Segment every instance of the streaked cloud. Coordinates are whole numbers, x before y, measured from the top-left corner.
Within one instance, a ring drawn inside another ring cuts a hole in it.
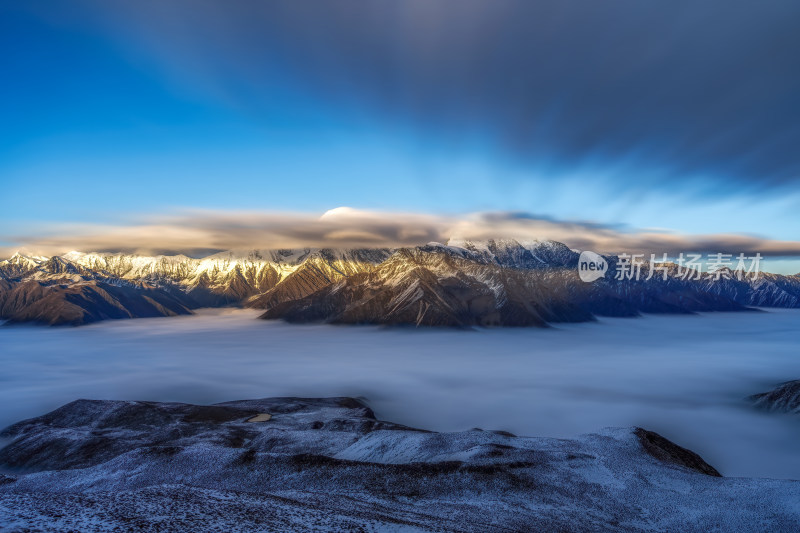
[[[414,244],[456,235],[542,237],[598,249],[758,248],[775,254],[796,252],[793,243],[746,235],[717,235],[723,231],[751,231],[781,239],[797,239],[800,125],[800,71],[797,67],[799,2],[777,0],[756,5],[747,0],[644,2],[637,0],[436,0],[306,2],[193,0],[114,2],[95,0],[50,0],[4,5],[9,59],[5,105],[0,176],[4,191],[0,233],[25,232],[0,244],[82,249],[200,250],[247,246]],[[173,205],[199,205],[232,210],[143,217],[131,224],[58,226],[35,231],[28,226],[36,220],[102,220],[100,208],[145,214]],[[370,215],[337,212],[321,221],[317,214],[233,213],[235,207],[309,210],[350,203],[405,211]],[[714,234],[707,236],[643,229],[655,226]],[[457,217],[444,213],[490,211]],[[628,223],[622,226],[595,224],[599,221]]]
[[[201,0],[114,2],[85,0],[51,16],[105,28],[108,35],[125,46],[134,58],[148,57],[173,81],[207,93],[254,118],[278,105],[297,118],[304,115],[286,95],[304,94],[326,109],[414,127],[447,143],[479,135],[509,154],[543,170],[587,168],[605,176],[609,187],[623,191],[685,188],[697,195],[719,196],[799,183],[800,171],[796,150],[800,136],[800,69],[796,68],[800,3],[782,0],[757,4],[745,0],[676,1],[669,2],[558,0],[549,1],[503,0],[320,2],[310,5],[292,0],[228,2]]]
[[[736,234],[690,235],[666,231],[610,226],[582,221],[565,221],[518,212],[494,212],[466,214],[462,216],[360,210],[342,207],[322,214],[188,210],[176,214],[141,216],[129,223],[112,225],[104,224],[59,225],[41,227],[35,235],[0,235],[0,240],[12,244],[3,251],[8,255],[18,248],[45,255],[53,255],[73,250],[88,251],[118,251],[154,254],[182,253],[197,255],[222,250],[264,249],[310,247],[395,247],[421,245],[430,242],[446,243],[450,238],[478,240],[508,238],[528,241],[537,239],[560,241],[575,249],[588,249],[603,253],[675,253],[685,252],[760,253],[765,256],[800,256],[800,241],[780,241],[757,236]]]

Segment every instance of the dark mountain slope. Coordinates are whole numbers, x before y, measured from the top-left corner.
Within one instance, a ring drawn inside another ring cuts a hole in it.
[[[578,321],[591,320],[591,315],[540,284],[526,273],[477,262],[437,248],[401,249],[371,272],[354,275],[298,300],[278,304],[267,311],[262,318],[282,318],[289,321],[326,321],[337,323],[407,324],[433,326],[543,326],[552,321]]]
[[[32,322],[53,325],[80,325],[106,319],[169,316],[184,314],[191,314],[190,308],[191,304],[187,298],[177,298],[160,289],[143,285],[115,285],[94,280],[90,280],[71,284],[48,284],[32,280],[0,286],[0,317],[11,323]]]
[[[249,307],[264,309],[269,309],[280,303],[300,299],[324,287],[353,275],[371,271],[390,256],[391,252],[387,249],[341,251],[329,249],[324,249],[309,255],[298,267],[273,288],[264,293],[249,299],[245,304]]]

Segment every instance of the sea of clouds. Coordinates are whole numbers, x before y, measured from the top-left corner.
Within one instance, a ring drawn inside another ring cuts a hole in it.
[[[78,398],[172,401],[207,403],[272,396],[353,396],[365,398],[380,418],[431,430],[454,431],[476,427],[507,430],[520,435],[568,437],[610,426],[644,426],[698,452],[725,475],[800,479],[800,417],[756,412],[744,398],[800,376],[800,310],[649,317],[631,319],[602,319],[596,323],[561,325],[550,329],[424,330],[318,325],[296,325],[258,320],[253,310],[202,310],[197,316],[113,321],[78,328],[0,327],[0,426],[43,413]]]

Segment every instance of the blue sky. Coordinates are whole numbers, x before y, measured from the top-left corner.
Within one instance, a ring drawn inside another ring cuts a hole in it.
[[[800,13],[796,3],[678,2],[665,5],[617,0],[600,7],[588,2],[402,2],[342,2],[310,6],[289,2],[78,2],[3,3],[0,23],[3,80],[0,84],[0,239],[11,246],[25,236],[75,222],[100,226],[187,209],[318,213],[340,206],[377,211],[455,216],[479,212],[519,212],[549,220],[589,222],[632,231],[651,229],[689,234],[742,234],[793,242],[800,237],[800,162],[795,152],[800,138],[800,76],[794,60],[800,41],[793,23]]]

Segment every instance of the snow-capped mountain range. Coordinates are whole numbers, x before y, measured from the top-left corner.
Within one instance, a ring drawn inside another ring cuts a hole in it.
[[[18,254],[0,262],[0,317],[13,323],[31,321],[52,324],[81,324],[101,319],[186,314],[199,307],[234,305],[265,309],[264,318],[277,318],[293,321],[313,321],[454,326],[543,326],[550,322],[591,320],[595,315],[634,316],[642,312],[684,313],[698,311],[741,310],[751,306],[800,307],[800,277],[763,274],[756,280],[683,280],[672,267],[666,280],[616,281],[612,269],[599,281],[584,284],[577,276],[578,253],[560,242],[495,240],[476,242],[454,240],[414,248],[337,250],[329,249],[261,250],[220,252],[200,259],[183,256],[145,256],[132,254],[71,252],[60,256],[46,257]],[[605,257],[613,267],[618,258]]]

